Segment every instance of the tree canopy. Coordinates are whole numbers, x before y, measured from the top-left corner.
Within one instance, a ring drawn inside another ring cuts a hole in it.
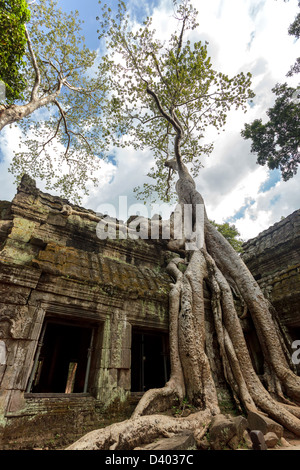
[[[242,253],[243,251],[242,246],[243,242],[244,241],[239,238],[240,234],[238,230],[234,224],[229,224],[228,222],[222,223],[224,224],[219,224],[214,221],[210,221],[224,237],[231,245],[237,252]]]
[[[107,131],[115,145],[132,145],[135,149],[151,148],[156,163],[147,174],[155,182],[145,184],[143,188],[136,188],[137,196],[144,199],[158,197],[164,201],[168,201],[172,192],[173,169],[165,166],[165,162],[181,154],[183,163],[191,166],[191,172],[195,177],[203,164],[204,157],[213,151],[213,143],[205,141],[205,132],[208,126],[220,130],[226,122],[227,114],[231,107],[246,109],[246,102],[254,96],[250,89],[251,75],[242,73],[230,78],[225,74],[213,69],[206,42],[194,41],[192,33],[197,26],[197,12],[188,0],[178,3],[174,1],[174,21],[178,24],[167,41],[160,40],[153,27],[151,18],[147,18],[141,27],[136,27],[132,24],[124,2],[118,2],[118,14],[114,18],[110,8],[104,5],[100,22],[99,37],[105,37],[108,53],[103,59],[100,65],[102,73],[106,72],[111,95],[111,99],[107,108]]]
[[[22,67],[22,73],[26,80],[26,88],[19,100],[1,107],[0,112],[0,130],[7,125],[18,122],[25,136],[23,144],[27,146],[14,156],[11,171],[18,177],[25,173],[46,181],[47,189],[59,189],[61,194],[76,201],[80,200],[80,194],[87,192],[87,182],[99,183],[100,160],[104,157],[103,151],[107,143],[101,132],[102,127],[101,122],[102,99],[106,89],[104,82],[98,73],[95,64],[97,53],[88,49],[85,44],[85,40],[81,33],[81,21],[77,11],[66,14],[59,9],[55,0],[39,0],[30,5],[30,20],[25,27],[27,51],[25,62]]]
[[[298,40],[300,36],[300,13],[298,13],[288,29],[288,33],[293,36]],[[287,76],[291,76],[292,75],[300,72],[300,57],[298,57],[295,62],[295,63],[291,68],[287,75]],[[300,1],[298,0],[298,5],[300,9]]]
[[[11,103],[17,99],[22,98],[22,93],[26,86],[26,81],[22,69],[24,62],[23,58],[25,54],[27,40],[25,30],[25,23],[30,19],[30,12],[25,0],[0,0],[0,47],[1,51],[0,58],[0,80],[5,84],[5,95],[7,103]]]
[[[271,170],[276,169],[280,169],[284,181],[286,181],[296,174],[300,160],[300,87],[292,87],[285,83],[283,84],[277,84],[272,90],[276,97],[274,106],[267,111],[268,121],[263,123],[262,119],[256,119],[250,124],[246,124],[241,134],[245,139],[251,139],[251,151],[257,155],[257,163],[261,165],[267,165]],[[295,19],[288,29],[289,34],[294,36],[299,40],[300,24],[300,13],[298,13]],[[298,58],[286,76],[291,76],[300,72],[300,58]],[[300,7],[300,0],[297,5]]]
[[[300,89],[295,91],[294,87],[288,87],[287,84],[280,85],[278,84],[272,90],[277,97],[274,106],[267,111],[269,119],[264,125],[262,119],[258,119],[249,124],[245,124],[245,128],[242,132],[242,137],[252,140],[251,151],[257,154],[257,162],[261,165],[267,164],[271,170],[280,168],[282,176],[285,181],[292,177],[297,171],[298,165],[300,161],[300,100],[295,98],[300,94]]]

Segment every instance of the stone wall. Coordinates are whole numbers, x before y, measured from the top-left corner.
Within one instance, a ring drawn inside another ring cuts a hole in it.
[[[131,328],[164,334],[168,332],[168,296],[170,279],[165,273],[165,267],[170,255],[154,244],[149,244],[141,240],[100,240],[96,234],[97,217],[95,213],[76,206],[72,206],[65,200],[40,192],[30,178],[24,177],[12,202],[0,202],[0,344],[1,348],[0,381],[0,429],[4,430],[2,434],[2,449],[15,434],[17,445],[33,445],[29,430],[40,430],[42,434],[41,422],[51,422],[52,436],[60,433],[64,423],[68,422],[69,436],[76,435],[80,421],[85,420],[85,429],[96,426],[99,420],[99,410],[108,409],[116,409],[126,404],[131,388]],[[59,326],[64,324],[93,330],[93,340],[87,388],[89,399],[83,392],[74,402],[74,395],[62,394],[57,402],[47,394],[32,394],[29,386],[38,367],[37,356],[45,323],[50,321]],[[16,437],[27,427],[27,431],[21,440]]]
[[[295,339],[300,339],[298,327],[300,329],[300,209],[261,233],[257,237],[246,242],[243,247],[244,251],[243,258],[248,267],[259,284],[274,306],[278,313],[281,321],[288,329],[291,335]]]

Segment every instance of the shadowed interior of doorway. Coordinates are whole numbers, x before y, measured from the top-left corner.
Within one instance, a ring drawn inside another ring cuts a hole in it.
[[[48,321],[44,327],[40,343],[40,349],[35,362],[34,372],[32,378],[28,391],[34,393],[82,393],[86,392],[89,369],[89,358],[93,333],[93,329],[89,327],[76,326],[65,323],[59,323]]]
[[[164,333],[155,333],[145,330],[133,329],[132,336],[131,359],[131,392],[144,392],[152,388],[158,388],[163,387],[165,383],[168,379],[170,370],[169,355],[168,335]]]

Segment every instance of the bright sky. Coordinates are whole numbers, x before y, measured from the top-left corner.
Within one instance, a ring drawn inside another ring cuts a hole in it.
[[[287,82],[295,86],[297,77],[289,79],[285,75],[299,54],[299,46],[294,37],[288,35],[288,28],[298,12],[298,0],[224,0],[195,0],[195,5],[199,13],[199,26],[196,34],[198,39],[209,41],[208,51],[212,58],[213,67],[232,76],[240,71],[251,72],[253,76],[254,104],[246,114],[235,111],[231,112],[224,132],[215,139],[215,149],[210,158],[203,162],[205,166],[196,181],[198,189],[204,197],[209,218],[219,223],[228,222],[235,224],[244,240],[251,238],[299,208],[300,204],[300,172],[288,182],[283,182],[278,171],[270,171],[256,164],[256,156],[250,153],[250,142],[243,139],[240,134],[245,122],[251,122],[257,118],[267,119],[266,110],[275,102],[271,90],[275,84]],[[97,212],[103,203],[117,205],[120,196],[128,196],[128,206],[136,202],[132,188],[145,182],[147,170],[151,165],[151,155],[147,152],[136,152],[130,149],[117,151],[115,161],[104,165],[99,189],[93,189],[89,197],[84,197],[82,205]],[[19,129],[5,129],[0,137],[0,199],[11,200],[16,192],[13,176],[7,171],[13,150],[18,150]],[[96,17],[99,12],[98,0],[58,0],[61,7],[67,11],[77,9],[85,22],[83,31],[89,47],[97,50],[99,46]],[[125,3],[138,9],[138,20],[144,15],[153,15],[153,22],[160,35],[167,35],[170,22],[172,0],[129,0]],[[36,183],[42,190],[42,184]]]

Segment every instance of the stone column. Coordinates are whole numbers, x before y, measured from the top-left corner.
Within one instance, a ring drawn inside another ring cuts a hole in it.
[[[5,372],[2,378],[0,398],[0,407],[3,417],[8,413],[13,413],[17,412],[25,406],[24,393],[32,369],[35,351],[43,322],[45,311],[41,308],[24,306],[20,308],[15,307],[16,314],[14,319],[9,323],[9,327],[6,329],[7,333],[6,338],[1,340],[5,343],[6,351],[6,363]]]
[[[131,377],[130,373],[131,361],[131,325],[126,319],[124,312],[120,309],[114,309],[112,315],[108,315],[104,324],[102,349],[101,366],[99,376],[98,398],[107,406],[116,400],[123,402],[127,397],[131,387]]]

